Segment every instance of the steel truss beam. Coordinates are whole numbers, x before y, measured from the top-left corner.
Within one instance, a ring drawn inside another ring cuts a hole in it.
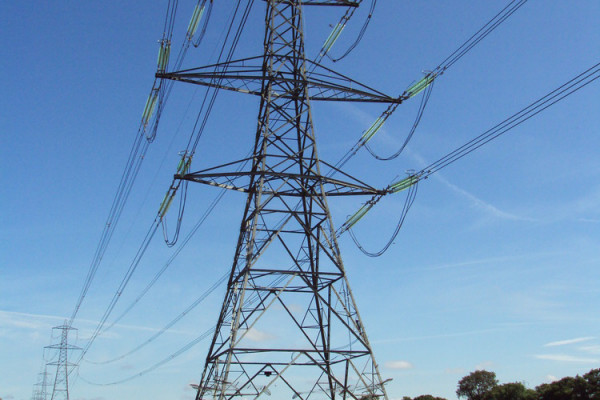
[[[300,85],[306,86],[310,94],[309,99],[319,101],[342,101],[388,103],[402,103],[408,96],[393,97],[385,94],[338,73],[319,64],[306,60],[305,62],[311,72],[308,77],[299,76],[292,70],[283,70],[277,71],[278,90],[274,90],[272,95],[283,98],[293,99],[295,95],[294,90]],[[198,68],[166,73],[157,73],[155,77],[234,91],[251,95],[261,96],[263,84],[273,78],[262,74],[262,56],[249,58],[205,66]],[[278,61],[284,63],[295,55],[289,56],[280,56]]]

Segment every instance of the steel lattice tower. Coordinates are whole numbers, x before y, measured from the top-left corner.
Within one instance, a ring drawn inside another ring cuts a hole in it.
[[[156,74],[159,78],[176,80],[257,95],[260,103],[253,157],[175,177],[244,192],[247,196],[234,258],[225,296],[198,389],[196,399],[256,398],[271,395],[284,399],[362,399],[387,398],[382,379],[348,283],[327,202],[329,196],[377,194],[381,192],[341,172],[318,158],[309,102],[319,100],[395,103],[399,101],[305,59],[302,25],[302,7],[307,5],[358,6],[351,0],[267,0],[266,5],[264,55],[185,71]],[[322,166],[341,175],[340,180],[321,173]],[[235,169],[247,162],[252,163],[249,170],[239,172]],[[271,338],[263,332],[272,329],[276,326]]]
[[[47,400],[47,394],[48,376],[47,367],[44,367],[44,371],[39,373],[38,377],[38,381],[34,385],[34,389],[32,397],[32,400]]]
[[[69,388],[68,379],[70,371],[78,365],[68,361],[70,351],[80,350],[79,347],[69,344],[69,332],[77,329],[73,328],[66,322],[62,325],[53,328],[53,331],[60,331],[60,343],[55,344],[45,347],[49,349],[57,350],[57,355],[56,360],[48,363],[47,365],[56,367],[56,372],[52,388],[50,400],[69,399]]]

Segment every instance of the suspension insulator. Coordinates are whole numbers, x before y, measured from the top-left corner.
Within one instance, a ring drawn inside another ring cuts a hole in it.
[[[170,53],[170,42],[164,40],[160,42],[160,47],[159,51],[157,65],[158,63],[158,72],[164,72],[166,69],[168,64]]]
[[[412,186],[418,182],[419,178],[415,175],[412,175],[395,183],[389,186],[389,191],[392,193],[396,193],[406,189]]]
[[[385,122],[386,118],[382,117],[379,117],[364,133],[362,137],[363,142],[365,143],[369,141],[382,127]]]
[[[406,91],[407,94],[409,98],[414,96],[422,91],[428,87],[434,80],[436,76],[433,74],[429,74],[414,84],[409,87]]]
[[[187,29],[187,40],[191,40],[196,32],[205,9],[205,7],[198,4],[195,8]]]
[[[142,124],[145,128],[146,127],[154,111],[156,104],[158,96],[158,92],[154,90],[153,90],[149,96],[145,106],[142,118]]]
[[[184,154],[181,159],[178,165],[177,170],[177,174],[180,175],[184,175],[188,173],[191,165],[192,157]]]
[[[323,54],[326,54],[337,40],[344,29],[346,24],[338,23],[334,28],[326,40],[323,45]]]
[[[368,211],[373,207],[375,203],[373,202],[368,202],[363,205],[358,211],[348,218],[346,222],[342,225],[342,231],[345,231],[349,229],[365,216]]]
[[[174,198],[176,191],[174,190],[169,189],[162,202],[158,212],[160,220],[161,219],[162,219],[168,210]]]

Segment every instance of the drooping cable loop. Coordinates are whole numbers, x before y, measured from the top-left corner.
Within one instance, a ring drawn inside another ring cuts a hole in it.
[[[415,93],[411,97],[422,91],[423,93],[417,114],[412,126],[405,140],[399,149],[390,156],[378,156],[366,141],[364,145],[368,152],[376,159],[382,161],[388,161],[397,158],[404,150],[412,138],[420,122],[432,91],[433,89],[434,79],[425,78],[425,82],[415,89]]]
[[[415,96],[425,90],[415,121],[408,134],[401,148],[390,156],[386,157],[382,157],[375,154],[372,149],[368,149],[371,154],[377,159],[386,161],[396,158],[400,155],[412,138],[419,123],[431,94],[433,82],[448,69],[522,6],[528,0],[513,0],[476,32],[436,67],[415,83],[409,86],[398,98],[398,102],[390,105],[362,135],[357,142],[337,163],[335,167],[339,168],[349,161],[382,127],[386,120],[388,119],[401,103]]]
[[[173,70],[180,70],[191,44],[196,48],[200,45],[209,22],[213,0],[199,0],[192,14],[185,37],[178,54],[173,63]],[[148,129],[147,140],[152,142],[156,136],[161,115],[172,90],[174,82],[169,80],[165,81],[161,79],[155,78],[153,85],[151,95],[153,91],[159,95],[156,107],[156,112]],[[160,47],[159,52],[157,73],[165,73],[168,69],[171,47],[171,43],[172,31],[168,36],[164,36],[159,43]],[[204,21],[200,36],[194,40],[200,21]],[[145,116],[147,126],[152,113],[147,116]],[[206,4],[208,1],[208,8]]]
[[[177,242],[179,235],[184,214],[187,195],[187,190],[188,182],[178,178],[174,178],[172,183],[163,200],[159,209],[159,216],[163,231],[164,240],[168,247],[174,246]],[[183,193],[180,197],[178,216],[177,219],[175,233],[172,239],[168,238],[165,214],[166,214],[178,190],[181,185],[183,185]],[[187,174],[191,168],[192,156],[184,151],[181,155],[181,159],[177,168],[176,177],[181,177]]]
[[[408,177],[388,186],[383,194],[375,196],[361,207],[356,213],[347,219],[338,232],[338,236],[348,230],[354,242],[364,254],[373,257],[383,254],[393,242],[396,237],[413,202],[416,195],[416,186],[421,180],[428,179],[431,175],[464,157],[494,139],[509,131],[553,105],[600,78],[600,62],[532,103],[478,136],[442,157],[416,173],[409,173]],[[399,222],[391,240],[379,252],[368,252],[359,242],[351,229],[383,196],[405,190],[410,189],[403,208]]]
[[[408,193],[406,198],[397,224],[395,229],[387,243],[380,250],[373,252],[366,250],[364,246],[359,241],[353,231],[352,227],[347,228],[350,236],[357,247],[366,255],[370,257],[378,257],[384,254],[394,242],[402,227],[405,219],[416,197],[418,183],[417,179],[408,186]]]
[[[424,96],[421,102],[421,107],[409,136],[401,148],[393,158],[396,158],[404,149],[414,133],[423,113],[431,92],[433,83],[435,79],[435,75],[430,72],[417,82],[409,86],[399,97],[399,102],[390,104],[374,122],[370,127],[365,130],[357,142],[353,146],[335,165],[337,169],[341,168],[364,146],[380,131],[387,120],[394,112],[402,102],[415,96],[419,93],[425,90]]]
[[[377,0],[372,0],[368,14],[354,42],[347,48],[343,54],[338,57],[334,57],[330,56],[329,51],[333,45],[333,42],[325,54],[333,63],[337,62],[343,59],[347,56],[359,45],[363,38],[370,23],[377,4]]]
[[[198,48],[203,40],[204,39],[208,24],[210,20],[210,17],[212,13],[213,4],[213,0],[208,1],[208,6],[204,5],[205,9],[206,9],[205,14],[204,22],[198,38],[193,42],[192,43],[195,48]],[[203,2],[206,4],[206,1]]]
[[[332,29],[329,35],[324,42],[319,51],[319,52],[313,61],[312,67],[307,70],[309,76],[321,62],[331,49],[345,28],[347,24],[361,4],[363,0],[357,0],[354,6],[349,6],[337,24]],[[358,39],[347,52],[348,54],[357,46],[361,39]],[[366,23],[367,27],[374,7],[372,3],[370,13]],[[362,34],[359,33],[359,36],[362,40],[362,36],[366,30],[366,25],[361,30]],[[346,56],[347,54],[340,58],[340,59]],[[375,2],[377,0],[371,0]]]
[[[413,171],[408,171],[408,176],[405,178],[395,182],[393,182],[379,194],[375,195],[361,206],[358,211],[351,215],[347,219],[337,231],[336,233],[336,237],[340,237],[344,233],[349,230],[367,214],[385,195],[399,192],[408,189],[417,184],[422,174],[423,173],[416,173]]]

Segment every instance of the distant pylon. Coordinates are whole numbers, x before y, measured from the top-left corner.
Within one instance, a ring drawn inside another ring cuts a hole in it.
[[[34,384],[34,388],[32,398],[32,400],[47,400],[47,393],[48,377],[47,366],[44,366],[44,370],[38,374],[38,381]]]
[[[46,365],[56,367],[56,372],[52,388],[50,400],[69,399],[68,377],[70,372],[78,365],[69,362],[69,353],[80,349],[79,347],[69,344],[69,332],[77,329],[73,328],[65,321],[63,325],[52,328],[55,331],[60,331],[60,343],[50,345],[45,347],[48,349],[52,349],[57,350],[57,356],[55,357],[55,361],[50,362]],[[44,400],[48,397],[44,388]],[[55,337],[54,333],[51,337]]]

